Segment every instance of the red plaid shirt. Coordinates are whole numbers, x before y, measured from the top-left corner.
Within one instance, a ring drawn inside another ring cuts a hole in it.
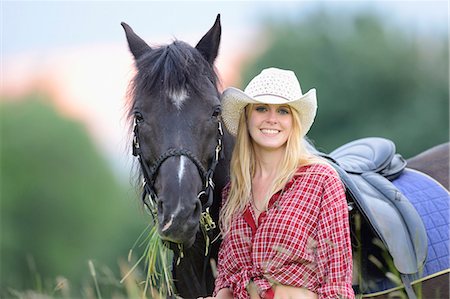
[[[251,280],[256,285],[262,298],[273,298],[272,284],[280,284],[305,288],[319,295],[319,298],[354,298],[352,287],[352,256],[349,229],[348,211],[344,189],[340,180],[330,166],[318,164],[300,167],[295,176],[285,187],[283,192],[279,192],[270,199],[268,211],[262,213],[256,223],[254,210],[249,203],[243,214],[233,219],[230,232],[225,237],[220,248],[218,260],[218,276],[215,283],[215,295],[221,288],[230,288],[233,293],[233,298],[248,299],[249,297],[246,287]],[[229,184],[223,191],[224,198],[228,198]]]

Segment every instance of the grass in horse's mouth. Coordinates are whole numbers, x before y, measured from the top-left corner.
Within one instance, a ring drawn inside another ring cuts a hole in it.
[[[163,241],[157,231],[157,224],[149,224],[144,230],[138,238],[129,253],[128,259],[130,263],[133,250],[137,245],[140,247],[145,246],[144,252],[134,265],[122,279],[121,284],[132,273],[141,262],[145,262],[146,278],[141,284],[144,284],[143,298],[146,298],[146,292],[150,289],[151,294],[158,294],[162,299],[175,294],[175,290],[171,270],[172,253],[168,246],[164,245]]]

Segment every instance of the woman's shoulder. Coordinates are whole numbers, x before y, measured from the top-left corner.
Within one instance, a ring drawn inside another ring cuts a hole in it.
[[[312,175],[317,175],[327,177],[339,177],[335,169],[328,163],[324,161],[325,162],[317,162],[310,164],[304,165],[299,167],[295,175],[296,176],[311,174]]]
[[[294,177],[294,181],[300,183],[306,181],[311,182],[315,182],[316,184],[324,186],[326,188],[335,188],[337,185],[339,188],[346,189],[338,173],[333,166],[326,162],[318,162],[311,164],[305,165],[300,167]]]

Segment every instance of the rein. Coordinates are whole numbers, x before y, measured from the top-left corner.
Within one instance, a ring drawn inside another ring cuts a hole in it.
[[[204,182],[204,188],[198,193],[197,197],[200,201],[202,205],[202,211],[200,221],[200,227],[203,233],[206,243],[205,257],[208,253],[210,243],[209,232],[216,228],[216,225],[209,213],[209,207],[212,205],[215,185],[213,181],[214,172],[219,161],[223,157],[222,146],[223,130],[221,120],[218,121],[217,143],[214,152],[214,156],[210,164],[209,169],[205,168],[197,157],[190,151],[186,149],[169,149],[158,157],[150,167],[143,158],[140,145],[139,124],[135,118],[133,131],[134,135],[132,147],[132,152],[133,156],[137,157],[140,164],[143,177],[143,190],[141,198],[144,204],[148,209],[156,221],[157,217],[157,207],[158,197],[154,185],[160,167],[166,160],[172,157],[179,157],[184,156],[190,159],[196,166],[200,175]],[[177,244],[181,252],[182,250],[182,244]]]

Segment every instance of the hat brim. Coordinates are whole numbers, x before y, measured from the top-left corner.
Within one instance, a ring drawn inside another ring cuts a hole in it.
[[[233,136],[237,136],[240,115],[247,104],[256,104],[260,103],[267,104],[286,104],[298,111],[300,115],[300,119],[302,130],[302,136],[306,135],[312,125],[316,114],[317,108],[316,90],[313,88],[296,100],[290,101],[280,97],[272,95],[263,95],[252,98],[242,91],[233,87],[229,87],[223,91],[221,98],[222,108],[222,118],[226,128]]]

